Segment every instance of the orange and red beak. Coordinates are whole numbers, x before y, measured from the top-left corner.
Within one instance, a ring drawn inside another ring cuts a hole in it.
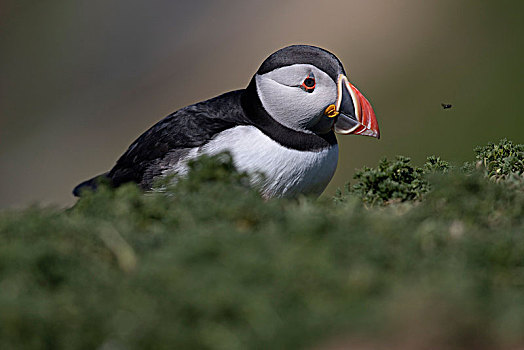
[[[373,109],[370,103],[360,92],[355,86],[351,84],[345,75],[340,74],[338,78],[337,87],[337,99],[336,104],[331,110],[331,115],[336,118],[333,129],[336,133],[343,134],[351,134],[362,135],[380,138],[380,133],[377,120]]]

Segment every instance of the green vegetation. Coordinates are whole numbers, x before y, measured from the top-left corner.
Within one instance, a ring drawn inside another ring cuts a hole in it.
[[[143,194],[131,184],[113,191],[106,188],[86,195],[70,210],[37,207],[0,212],[0,349],[334,349],[338,347],[412,349],[477,349],[516,348],[524,346],[524,216],[523,146],[504,141],[477,150],[478,167],[453,168],[434,156],[421,168],[411,165],[408,159],[383,160],[376,169],[364,169],[356,175],[357,183],[337,195],[335,199],[262,200],[247,184],[247,175],[236,172],[228,156],[206,157],[191,164],[190,175],[162,193]]]
[[[346,195],[350,194],[358,197],[365,203],[373,205],[378,204],[385,205],[394,202],[402,202],[416,200],[420,200],[431,189],[425,175],[432,173],[439,172],[445,173],[450,169],[450,165],[438,157],[432,156],[427,158],[427,162],[422,168],[410,165],[410,158],[399,156],[394,161],[389,161],[385,158],[381,160],[377,168],[370,168],[366,167],[356,172],[354,177],[359,181],[351,187],[346,185]],[[339,190],[336,195],[336,200],[343,200],[343,192]]]
[[[493,180],[506,180],[509,178],[516,178],[524,176],[524,144],[519,144],[515,145],[510,141],[503,139],[498,144],[490,143],[486,146],[482,147],[478,147],[475,149],[476,155],[476,167],[482,167],[486,176]]]

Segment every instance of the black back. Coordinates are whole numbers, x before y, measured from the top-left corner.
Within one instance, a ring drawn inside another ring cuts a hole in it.
[[[249,124],[240,105],[241,91],[234,91],[219,96],[215,98],[183,108],[171,114],[156,124],[139,137],[119,159],[108,175],[113,185],[118,186],[123,183],[130,182],[136,182],[147,188],[152,185],[152,179],[161,173],[163,169],[163,163],[175,162],[191,149],[205,144],[217,134],[225,130],[236,126]]]

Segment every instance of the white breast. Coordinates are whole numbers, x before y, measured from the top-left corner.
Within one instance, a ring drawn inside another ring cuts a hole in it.
[[[265,197],[287,197],[302,193],[319,195],[325,188],[334,174],[338,160],[338,144],[321,151],[300,151],[287,148],[274,141],[254,126],[238,126],[220,133],[213,140],[201,147],[198,153],[215,154],[228,150],[232,155],[236,167],[241,171],[245,171],[252,174],[261,173],[265,175],[264,179],[254,176],[254,182],[261,181],[262,192]]]

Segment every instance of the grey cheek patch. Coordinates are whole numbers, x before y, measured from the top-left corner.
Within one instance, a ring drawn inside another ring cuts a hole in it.
[[[335,103],[337,96],[337,85],[327,74],[308,65],[294,65],[280,68],[274,71],[264,74],[255,76],[257,94],[265,110],[270,116],[281,124],[291,129],[308,133],[324,133],[325,128],[329,131],[333,121],[325,120],[323,113],[327,105]],[[315,77],[315,87],[312,92],[305,92],[300,87],[308,75]],[[285,84],[296,85],[289,86]]]

